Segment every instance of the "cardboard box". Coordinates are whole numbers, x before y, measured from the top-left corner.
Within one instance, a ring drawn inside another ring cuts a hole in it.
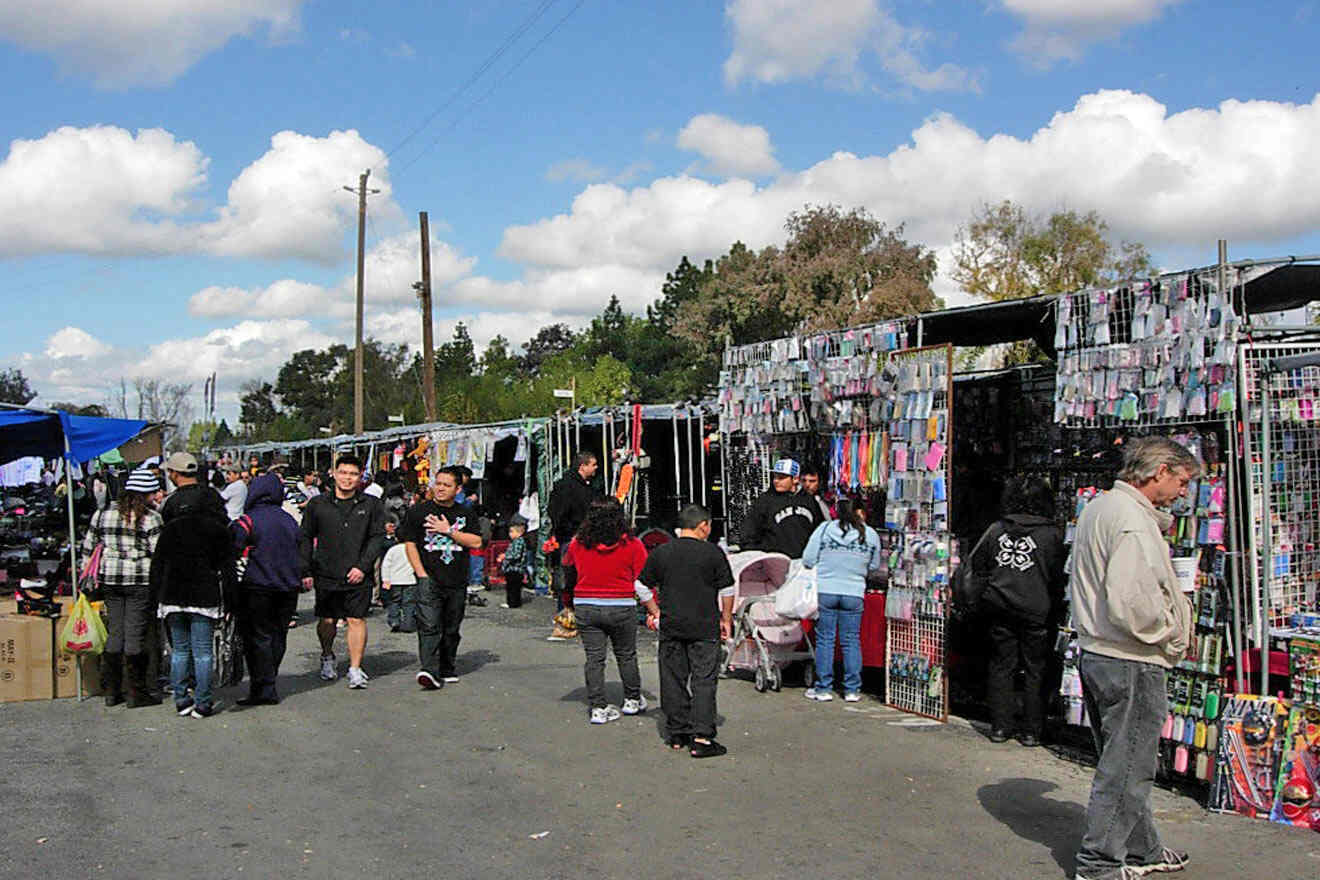
[[[54,645],[55,637],[53,621],[47,618],[8,615],[0,617],[0,702],[52,699],[54,695]]]
[[[54,659],[54,699],[78,697],[77,676],[77,667],[81,662],[82,674],[82,696],[88,697],[102,694],[100,676],[101,655],[85,655],[81,657],[66,652],[56,651]],[[61,627],[67,618],[58,621]]]

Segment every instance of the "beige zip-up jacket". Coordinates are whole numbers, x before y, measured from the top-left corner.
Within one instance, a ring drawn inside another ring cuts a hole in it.
[[[1133,486],[1119,479],[1112,490],[1090,501],[1079,519],[1074,546],[1072,582],[1073,618],[1082,650],[1096,654],[1173,668],[1188,648],[1191,626],[1191,604],[1179,589],[1163,532],[1170,526],[1173,517],[1157,509]]]

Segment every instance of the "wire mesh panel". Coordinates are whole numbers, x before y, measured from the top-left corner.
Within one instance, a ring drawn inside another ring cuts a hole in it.
[[[952,435],[952,347],[945,345],[892,353],[882,378],[891,389],[884,404],[888,430],[888,482],[884,521],[889,583],[887,594],[886,701],[895,708],[944,721],[948,713],[945,634],[949,594],[952,540],[949,523],[950,470]]]
[[[1257,269],[1246,270],[1233,270],[1222,290],[1216,272],[1184,273],[1164,276],[1119,287],[1090,289],[1057,298],[1055,346],[1059,356],[1054,421],[1071,426],[1135,426],[1223,419],[1237,407],[1233,352],[1240,317],[1234,312],[1234,294]]]
[[[1301,355],[1320,355],[1320,343],[1251,344],[1240,347],[1240,380],[1246,392],[1245,446],[1249,493],[1251,576],[1254,609],[1264,608],[1264,623],[1271,627],[1287,626],[1292,613],[1316,610],[1317,582],[1320,578],[1320,517],[1316,517],[1320,496],[1320,365],[1278,370],[1276,359]],[[1258,640],[1267,635],[1258,631]]]

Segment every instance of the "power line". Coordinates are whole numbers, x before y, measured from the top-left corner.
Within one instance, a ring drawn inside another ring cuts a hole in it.
[[[464,91],[473,85],[514,45],[557,0],[542,0],[539,6],[503,42],[450,96],[445,102],[425,117],[423,121],[390,150],[386,154],[387,158],[392,156],[413,138],[424,130],[436,117],[454,104]]]
[[[585,0],[577,0],[574,6],[561,18],[511,66],[503,74],[488,90],[470,104],[433,140],[415,157],[391,173],[397,176],[415,164],[443,139],[444,135],[453,130],[505,82],[584,5]]]

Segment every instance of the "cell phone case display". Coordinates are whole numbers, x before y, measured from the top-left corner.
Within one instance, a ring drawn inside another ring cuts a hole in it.
[[[793,337],[727,349],[719,379],[720,426],[725,433],[780,434],[820,429],[870,428],[882,421],[872,399],[880,393],[880,375],[888,353],[907,345],[908,324],[896,321],[800,337]]]
[[[948,499],[951,432],[951,346],[936,346],[891,354],[883,372],[887,388],[881,401],[889,429],[888,480],[883,539],[889,575],[887,596],[886,698],[890,706],[921,715],[947,721],[948,685],[945,676],[945,627],[950,591],[952,538],[948,530]]]
[[[1057,301],[1055,349],[1059,353],[1054,421],[1071,424],[1146,424],[1225,417],[1235,410],[1237,395],[1235,364],[1238,320],[1231,308],[1229,295],[1202,276],[1180,275],[1142,282],[1131,288],[1097,289],[1059,296]]]
[[[1320,631],[1312,635],[1304,635],[1296,632],[1291,636],[1289,649],[1291,696],[1295,703],[1320,710]]]

